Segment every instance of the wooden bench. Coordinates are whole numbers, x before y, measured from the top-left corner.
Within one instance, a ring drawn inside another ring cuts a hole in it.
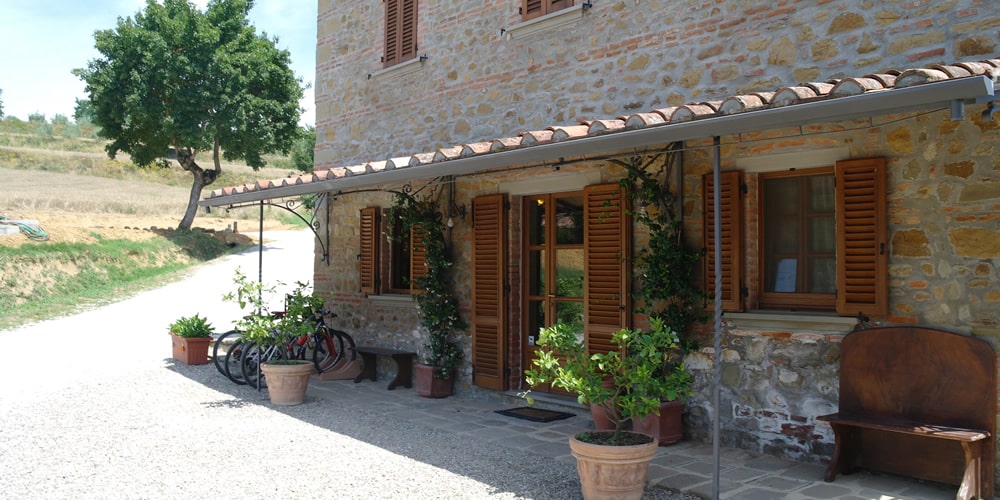
[[[817,418],[830,423],[835,435],[835,450],[824,477],[827,482],[833,481],[837,473],[847,474],[861,468],[958,485],[957,500],[994,498],[994,445],[996,410],[996,369],[994,353],[988,342],[968,336],[929,328],[903,326],[874,328],[850,333],[842,341],[840,356],[839,412]]]
[[[388,386],[388,390],[393,390],[400,385],[407,388],[412,388],[413,359],[417,353],[369,346],[357,346],[357,353],[361,355],[363,366],[362,370],[354,380],[356,384],[366,379],[377,381],[377,356],[390,357],[395,363],[397,368],[395,376]]]

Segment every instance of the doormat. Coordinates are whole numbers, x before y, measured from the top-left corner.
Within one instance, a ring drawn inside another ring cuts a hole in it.
[[[537,422],[549,422],[557,420],[565,419],[576,416],[572,413],[548,410],[531,407],[519,407],[505,410],[497,410],[494,412],[504,415],[516,418]]]

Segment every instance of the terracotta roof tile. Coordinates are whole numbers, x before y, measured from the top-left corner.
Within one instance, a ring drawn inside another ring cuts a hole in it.
[[[542,130],[540,131],[527,131],[520,134],[522,138],[521,145],[524,146],[529,146],[547,142],[551,139],[553,134],[552,130]]]
[[[625,119],[621,118],[611,120],[596,120],[590,123],[588,135],[598,135],[623,130],[626,124]]]
[[[995,80],[1000,79],[1000,58],[908,69],[903,71],[893,69],[880,73],[823,82],[810,82],[777,88],[773,91],[752,92],[742,95],[734,95],[719,101],[692,103],[636,113],[611,119],[598,119],[568,126],[551,126],[543,130],[525,131],[514,137],[497,138],[485,141],[442,148],[432,152],[427,152],[359,165],[337,167],[275,181],[260,181],[256,183],[213,190],[208,198],[228,196],[286,185],[299,184],[381,172],[397,168],[413,167],[506,150],[648,127],[715,116],[752,112],[756,110],[789,106],[825,99],[905,88],[938,81],[961,78],[973,75],[983,75]]]
[[[497,152],[518,147],[521,145],[522,138],[520,136],[516,137],[511,137],[494,139],[491,143],[490,152]]]

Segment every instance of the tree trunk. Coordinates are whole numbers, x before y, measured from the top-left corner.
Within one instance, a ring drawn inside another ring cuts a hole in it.
[[[183,169],[192,173],[193,181],[186,210],[177,230],[190,230],[198,209],[198,204],[203,188],[213,183],[221,173],[221,166],[219,156],[219,144],[217,139],[212,156],[215,168],[211,170],[206,170],[200,167],[195,161],[195,153],[188,148],[174,148],[177,152],[177,160]]]

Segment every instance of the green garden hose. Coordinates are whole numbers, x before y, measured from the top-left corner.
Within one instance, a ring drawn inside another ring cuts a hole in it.
[[[30,239],[34,241],[47,241],[49,237],[48,233],[46,231],[42,230],[40,226],[36,229],[27,224],[21,222],[8,220],[5,216],[0,216],[0,224],[15,225],[19,227],[20,231],[26,235]]]

